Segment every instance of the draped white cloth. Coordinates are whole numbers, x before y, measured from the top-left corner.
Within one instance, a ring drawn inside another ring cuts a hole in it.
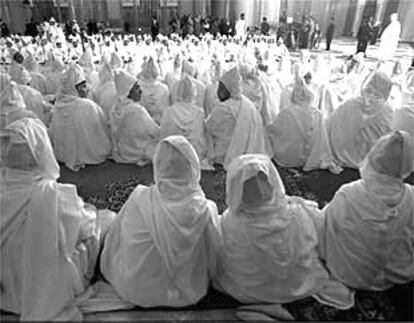
[[[259,153],[271,156],[271,151],[270,145],[260,114],[250,100],[241,94],[241,78],[237,66],[221,76],[221,81],[230,94],[230,98],[216,106],[212,111],[206,120],[206,126],[213,140],[214,158],[217,163],[222,163],[225,169],[236,158],[241,155],[247,153]]]
[[[334,161],[327,134],[324,119],[322,113],[311,105],[314,100],[315,95],[311,88],[307,86],[302,78],[298,78],[294,87],[291,99],[293,104],[281,110],[273,123],[267,127],[268,134],[273,148],[273,157],[278,164],[285,167],[302,167],[306,171],[316,169],[328,169],[334,172],[340,171]]]
[[[148,187],[141,185],[137,187],[119,213],[106,238],[100,264],[102,273],[121,297],[130,302],[144,307],[163,306],[179,307],[196,303],[207,292],[209,263],[214,263],[208,248],[209,240],[214,229],[211,217],[217,217],[217,210],[215,204],[206,199],[199,185],[200,175],[200,166],[196,152],[183,136],[171,136],[161,141],[154,158],[155,185]]]
[[[401,32],[401,23],[396,20],[396,16],[391,22],[385,29],[382,34],[380,38],[379,54],[378,55],[380,59],[385,60],[391,59],[394,57],[398,44]]]
[[[109,130],[102,109],[95,103],[91,100],[78,97],[75,85],[85,81],[85,77],[82,68],[73,64],[64,75],[62,87],[59,98],[55,106],[50,127],[50,133],[56,157],[58,161],[64,162],[67,167],[76,171],[88,164],[98,164],[104,162],[111,152],[111,144],[109,136]]]
[[[414,192],[413,187],[403,182],[404,177],[414,170],[414,146],[413,139],[407,133],[395,132],[380,139],[367,156],[360,170],[362,179],[342,186],[336,193],[333,199],[323,210],[324,214],[320,232],[320,255],[326,262],[328,268],[335,277],[351,287],[375,291],[384,290],[396,284],[404,284],[414,279],[414,217]]]
[[[392,125],[392,130],[402,130],[407,132],[414,137],[414,71],[412,71],[407,74],[403,84],[402,104],[401,108],[394,110],[394,115]]]
[[[196,86],[188,75],[184,75],[177,85],[176,94],[176,98],[177,102],[166,110],[161,121],[160,132],[160,138],[165,138],[172,135],[182,135],[190,142],[196,151],[200,160],[204,166],[207,166],[208,162],[207,160],[213,158],[210,146],[211,140],[208,140],[206,130],[204,124],[204,110],[195,104],[196,96]]]
[[[68,184],[59,184],[55,181],[59,176],[59,167],[55,159],[46,128],[38,119],[24,118],[11,124],[1,132],[2,153],[1,160],[2,184],[0,188],[0,202],[2,206],[2,213],[0,226],[1,236],[0,250],[2,257],[2,268],[1,272],[2,290],[0,297],[0,308],[21,315],[20,320],[48,320],[62,318],[72,320],[80,318],[80,313],[73,305],[74,298],[82,293],[93,273],[99,245],[97,238],[96,215],[92,210],[85,209],[83,202],[77,195],[75,186]]]
[[[114,108],[112,110],[109,117],[112,145],[112,157],[116,162],[125,163],[134,163],[138,165],[143,165],[151,162],[155,152],[155,149],[159,139],[160,131],[159,127],[144,107],[139,103],[134,101],[128,97],[130,91],[136,82],[134,78],[121,70],[117,70],[115,76],[115,80],[117,92],[117,97]]]
[[[286,303],[309,296],[319,294],[316,298],[328,304],[342,308],[350,308],[353,304],[353,294],[342,285],[331,280],[328,273],[319,261],[316,248],[318,241],[314,220],[321,213],[315,203],[298,198],[286,196],[282,181],[275,167],[267,156],[251,154],[241,156],[234,160],[229,166],[226,182],[226,197],[228,208],[219,219],[220,242],[217,247],[217,262],[216,273],[213,279],[214,285],[244,303]]]
[[[94,100],[102,109],[104,113],[107,121],[109,119],[110,114],[116,102],[116,97],[117,93],[113,76],[113,72],[112,68],[109,63],[105,61],[101,66],[99,70],[99,82],[96,86],[93,92],[93,96]]]
[[[12,81],[10,75],[0,72],[0,130],[6,126],[10,123],[24,117],[31,117],[36,118],[36,114],[26,108],[26,105],[16,83]]]
[[[391,131],[391,124],[393,116],[393,112],[390,106],[385,103],[391,89],[391,80],[382,73],[374,73],[372,78],[363,89],[363,96],[351,99],[345,102],[336,109],[327,120],[327,129],[333,155],[336,161],[342,166],[354,168],[358,168],[360,164],[376,141],[381,137]]]

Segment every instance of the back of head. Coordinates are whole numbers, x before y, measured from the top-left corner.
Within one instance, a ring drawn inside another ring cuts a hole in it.
[[[241,76],[239,70],[240,69],[236,66],[231,69],[223,74],[220,79],[220,81],[226,88],[229,92],[231,97],[236,99],[240,99],[241,97],[242,88],[241,81],[242,81]]]
[[[40,120],[32,118],[22,118],[10,124],[0,131],[0,137],[2,154],[0,162],[2,168],[15,169],[29,172],[38,177],[56,180],[59,176],[59,167],[55,158],[50,140],[45,126]]]
[[[301,75],[296,75],[295,80],[295,84],[293,90],[291,99],[292,103],[299,105],[303,107],[311,107],[315,97],[315,94],[312,90],[306,83],[304,79]]]
[[[195,101],[196,95],[196,89],[195,85],[189,76],[185,74],[183,74],[180,80],[177,85],[173,94],[174,97],[176,102],[185,102],[190,103]]]
[[[78,65],[74,63],[72,64],[71,64],[68,70],[64,73],[62,82],[62,86],[60,90],[60,95],[78,96],[78,93],[76,89],[76,85],[86,81],[85,73],[84,72],[82,68]]]
[[[114,77],[115,85],[117,93],[120,98],[125,98],[129,96],[130,91],[134,85],[137,81],[135,78],[122,69],[117,69],[116,71],[115,69]]]
[[[365,163],[368,163],[376,172],[393,178],[404,179],[414,170],[414,140],[408,133],[401,131],[396,131],[379,139],[367,156]]]
[[[155,61],[153,57],[150,57],[147,61],[143,63],[142,70],[140,75],[143,80],[152,81],[157,80],[160,75],[160,70],[157,63]]]
[[[362,91],[361,91],[364,96],[369,95],[376,97],[385,101],[387,100],[391,91],[393,84],[392,80],[383,72],[375,71],[365,82],[362,86]]]
[[[154,167],[154,176],[156,184],[161,194],[176,196],[182,195],[190,190],[190,191],[199,189],[199,183],[201,172],[199,160],[196,152],[190,143],[182,136],[170,136],[160,141],[155,154],[153,163]]]
[[[285,200],[285,191],[283,183],[275,167],[271,161],[267,156],[258,154],[246,154],[237,158],[229,165],[226,182],[226,201],[229,209],[237,212],[269,204],[275,207],[283,204]]]

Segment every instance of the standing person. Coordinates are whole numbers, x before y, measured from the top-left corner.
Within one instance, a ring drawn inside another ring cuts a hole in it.
[[[381,28],[381,23],[382,22],[378,21],[374,24],[373,29],[373,34],[370,43],[370,45],[375,45],[377,41],[379,34],[379,32]]]
[[[302,27],[299,33],[299,48],[302,49],[306,49],[308,48],[310,33],[311,35],[311,23],[309,18],[306,17],[302,20],[304,20]]]
[[[387,60],[392,59],[394,55],[397,47],[400,36],[401,31],[401,27],[400,23],[397,19],[398,17],[397,13],[393,13],[390,17],[391,23],[386,27],[381,36],[380,40],[379,55],[379,59],[383,60]]]
[[[364,53],[364,57],[366,57],[366,51],[368,43],[372,37],[373,28],[372,25],[372,17],[366,17],[362,23],[358,31],[357,38],[358,42],[357,45],[357,49],[356,53],[362,52]]]
[[[243,13],[241,13],[240,18],[236,23],[235,26],[236,37],[244,36],[246,32],[247,28],[247,24],[245,18],[245,14]]]
[[[159,33],[159,29],[160,29],[159,23],[157,18],[156,15],[153,15],[152,17],[151,28],[151,32],[153,41],[154,41],[156,37]]]
[[[263,17],[263,19],[261,25],[261,31],[262,35],[268,36],[269,35],[270,27],[269,23],[267,21],[267,17]]]
[[[326,50],[329,51],[330,51],[330,46],[334,35],[335,27],[335,18],[332,16],[326,32]]]

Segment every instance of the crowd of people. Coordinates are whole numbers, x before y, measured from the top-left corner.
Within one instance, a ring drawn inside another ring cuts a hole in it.
[[[353,307],[355,289],[379,291],[414,280],[414,187],[403,182],[414,170],[414,73],[403,62],[380,61],[370,67],[361,53],[345,61],[330,55],[302,50],[299,60],[294,60],[280,37],[262,35],[246,38],[246,23],[237,23],[235,36],[223,36],[161,35],[66,34],[52,22],[43,36],[11,36],[0,39],[0,132],[2,181],[0,187],[1,223],[1,309],[20,315],[21,320],[80,319],[84,313],[141,307],[184,307],[198,302],[211,286],[250,306],[238,312],[241,318],[255,312],[286,319],[290,314],[279,305],[310,296],[324,304],[342,309]],[[138,185],[118,214],[84,203],[73,185],[58,183],[59,163],[74,171],[108,160],[142,166],[152,164],[154,171],[154,185]],[[345,168],[359,169],[362,179],[342,186],[323,209],[303,198],[287,195],[275,164],[306,170],[325,169],[337,174]],[[211,171],[221,164],[226,171],[226,211],[219,215],[216,204],[206,197],[199,183],[202,170]]]

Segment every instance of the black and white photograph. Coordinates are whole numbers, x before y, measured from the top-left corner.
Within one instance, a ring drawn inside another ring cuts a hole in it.
[[[414,0],[0,0],[0,321],[248,322],[274,321],[323,322],[387,321],[414,322]]]

